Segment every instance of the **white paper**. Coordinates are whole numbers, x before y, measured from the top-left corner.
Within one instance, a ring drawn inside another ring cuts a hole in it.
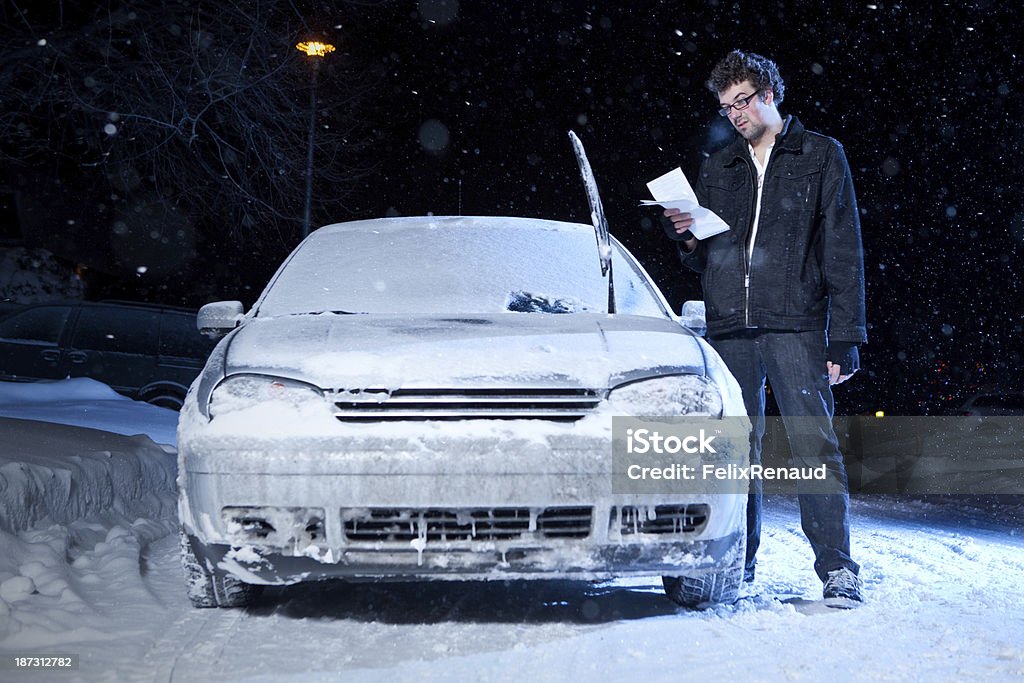
[[[699,205],[695,193],[681,169],[678,167],[646,184],[655,200],[641,200],[641,206],[659,205],[665,208],[676,208],[693,216],[694,222],[690,229],[696,238],[702,240],[729,230],[729,226],[715,213]]]
[[[646,184],[656,201],[666,200],[689,199],[696,203],[697,201],[696,195],[681,169],[678,167]]]

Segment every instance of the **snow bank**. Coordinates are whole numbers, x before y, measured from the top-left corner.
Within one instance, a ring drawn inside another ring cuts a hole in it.
[[[64,524],[95,514],[114,512],[133,517],[160,515],[168,499],[174,508],[176,467],[173,452],[163,449],[145,436],[125,437],[95,430],[24,420],[0,418],[0,485],[4,489],[0,501],[0,530],[17,533],[36,525],[44,520]]]
[[[147,544],[176,530],[176,471],[174,449],[160,447],[146,436],[123,436],[90,429],[0,417],[0,650],[53,645],[73,640],[107,637],[101,624],[103,605],[131,590],[145,591],[139,572],[140,556]]]
[[[107,385],[92,379],[81,377],[52,381],[43,381],[26,383],[0,382],[0,416],[4,417],[42,421],[98,429],[128,436],[145,434],[157,443],[175,445],[178,414],[171,410],[132,400],[116,392]]]
[[[36,404],[63,401],[80,401],[91,400],[98,401],[113,400],[124,401],[131,400],[115,391],[105,384],[89,378],[80,377],[54,381],[43,381],[27,383],[9,382],[0,382],[0,405],[22,404],[29,403]]]

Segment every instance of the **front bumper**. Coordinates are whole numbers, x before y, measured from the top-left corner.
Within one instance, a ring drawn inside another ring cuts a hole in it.
[[[732,565],[744,548],[743,534],[737,531],[724,537],[713,539],[682,540],[621,545],[610,544],[591,546],[564,543],[559,547],[523,547],[503,549],[451,550],[440,546],[427,548],[421,553],[405,550],[346,549],[336,563],[326,563],[315,558],[281,554],[274,549],[255,547],[240,548],[217,544],[205,545],[189,535],[193,550],[200,561],[236,576],[248,583],[264,585],[288,585],[308,581],[342,578],[353,580],[402,580],[406,579],[467,580],[549,578],[554,577],[587,580],[609,579],[624,576],[681,575],[693,576],[716,571]]]
[[[728,567],[742,550],[746,497],[735,493],[734,484],[708,482],[675,494],[613,494],[610,439],[566,434],[523,437],[509,432],[501,436],[460,438],[439,434],[432,438],[357,434],[327,439],[288,439],[286,443],[263,438],[179,438],[180,516],[197,556],[212,566],[254,584],[286,584],[336,577],[369,579],[599,578],[631,575],[700,574]]]

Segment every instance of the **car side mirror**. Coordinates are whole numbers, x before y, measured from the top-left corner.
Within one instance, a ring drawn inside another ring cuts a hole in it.
[[[244,311],[242,303],[238,301],[220,301],[207,304],[199,309],[197,316],[197,327],[202,334],[212,338],[223,336],[236,327],[242,318]]]
[[[699,336],[706,336],[706,310],[704,301],[699,301],[691,300],[684,303],[681,310],[680,324],[689,329]]]

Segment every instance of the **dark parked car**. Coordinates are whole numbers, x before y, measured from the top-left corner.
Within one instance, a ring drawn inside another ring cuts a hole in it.
[[[960,407],[959,414],[965,416],[1017,416],[1024,415],[1024,391],[989,389],[974,394]]]
[[[25,306],[19,310],[0,313],[0,381],[29,381],[62,379],[68,377],[87,377],[103,382],[129,397],[172,409],[180,408],[187,389],[202,367],[214,344],[195,329],[195,310],[128,302],[65,302]]]
[[[6,299],[0,300],[0,318],[1,318],[14,311],[24,308],[24,305],[16,303]]]

